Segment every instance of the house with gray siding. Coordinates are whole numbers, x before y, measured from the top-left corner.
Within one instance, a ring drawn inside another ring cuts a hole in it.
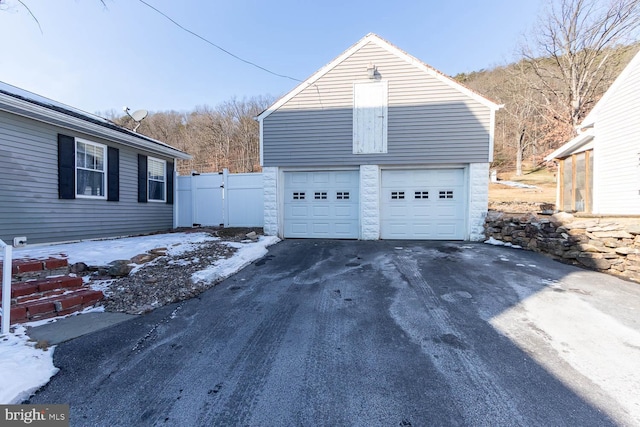
[[[132,235],[174,228],[175,159],[190,159],[189,155],[168,145],[120,127],[107,120],[0,82],[0,238],[9,244],[17,236],[26,236],[28,243],[60,242],[94,238]]]
[[[265,233],[286,238],[408,239],[479,240],[484,237],[483,225],[488,203],[489,164],[492,160],[495,113],[500,106],[467,88],[374,34],[370,33],[259,115],[265,206]]]
[[[630,62],[578,127],[578,135],[545,158],[558,163],[556,208],[561,211],[590,213],[604,215],[640,215],[640,141],[638,137],[640,133],[640,52]]]

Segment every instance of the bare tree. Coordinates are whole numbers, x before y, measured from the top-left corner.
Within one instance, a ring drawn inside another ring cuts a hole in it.
[[[21,0],[14,0],[18,3],[24,8],[33,19],[36,23],[41,33],[43,34],[42,28],[39,21],[35,15],[31,10],[25,1]],[[6,0],[0,0],[0,10],[3,10],[4,8],[9,6],[8,1]],[[99,0],[105,8],[106,8],[106,4],[104,0]]]
[[[640,24],[640,0],[550,0],[548,11],[540,19],[533,36],[533,42],[525,44],[521,52],[523,57],[530,61],[536,78],[531,86],[543,96],[543,105],[560,125],[575,127],[615,76],[619,68],[620,55],[612,55],[613,49],[621,44],[630,42],[637,34]]]
[[[274,101],[273,97],[265,96],[239,100],[235,98],[225,102],[214,108],[207,106],[199,106],[190,112],[167,111],[151,113],[141,124],[137,132],[166,143],[191,154],[194,159],[186,161],[178,160],[178,170],[181,175],[186,175],[194,171],[202,173],[222,171],[226,167],[232,172],[255,172],[260,170],[259,145],[259,127],[254,118]],[[134,127],[133,119],[126,115],[119,115],[113,109],[102,114],[117,124],[130,129]]]

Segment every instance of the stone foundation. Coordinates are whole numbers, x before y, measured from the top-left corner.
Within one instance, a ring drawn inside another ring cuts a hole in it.
[[[625,221],[612,218],[578,218],[566,213],[559,213],[549,216],[531,214],[515,215],[490,210],[485,222],[485,233],[486,237],[517,245],[523,248],[550,255],[558,259],[598,271],[614,274],[640,283],[640,219]]]

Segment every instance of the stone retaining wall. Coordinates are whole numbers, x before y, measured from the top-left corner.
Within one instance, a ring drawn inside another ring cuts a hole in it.
[[[578,218],[566,213],[557,213],[551,216],[530,214],[508,214],[496,211],[489,211],[485,224],[485,234],[487,238],[492,238],[531,250],[547,254],[567,262],[577,264],[588,268],[621,276],[640,283],[640,219],[626,221],[604,218]]]

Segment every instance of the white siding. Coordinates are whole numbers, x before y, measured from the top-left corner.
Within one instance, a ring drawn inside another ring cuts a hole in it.
[[[605,214],[640,214],[640,61],[633,61],[637,65],[626,76],[625,80],[615,87],[615,92],[608,96],[605,103],[601,105],[595,122],[594,165],[594,213]]]

